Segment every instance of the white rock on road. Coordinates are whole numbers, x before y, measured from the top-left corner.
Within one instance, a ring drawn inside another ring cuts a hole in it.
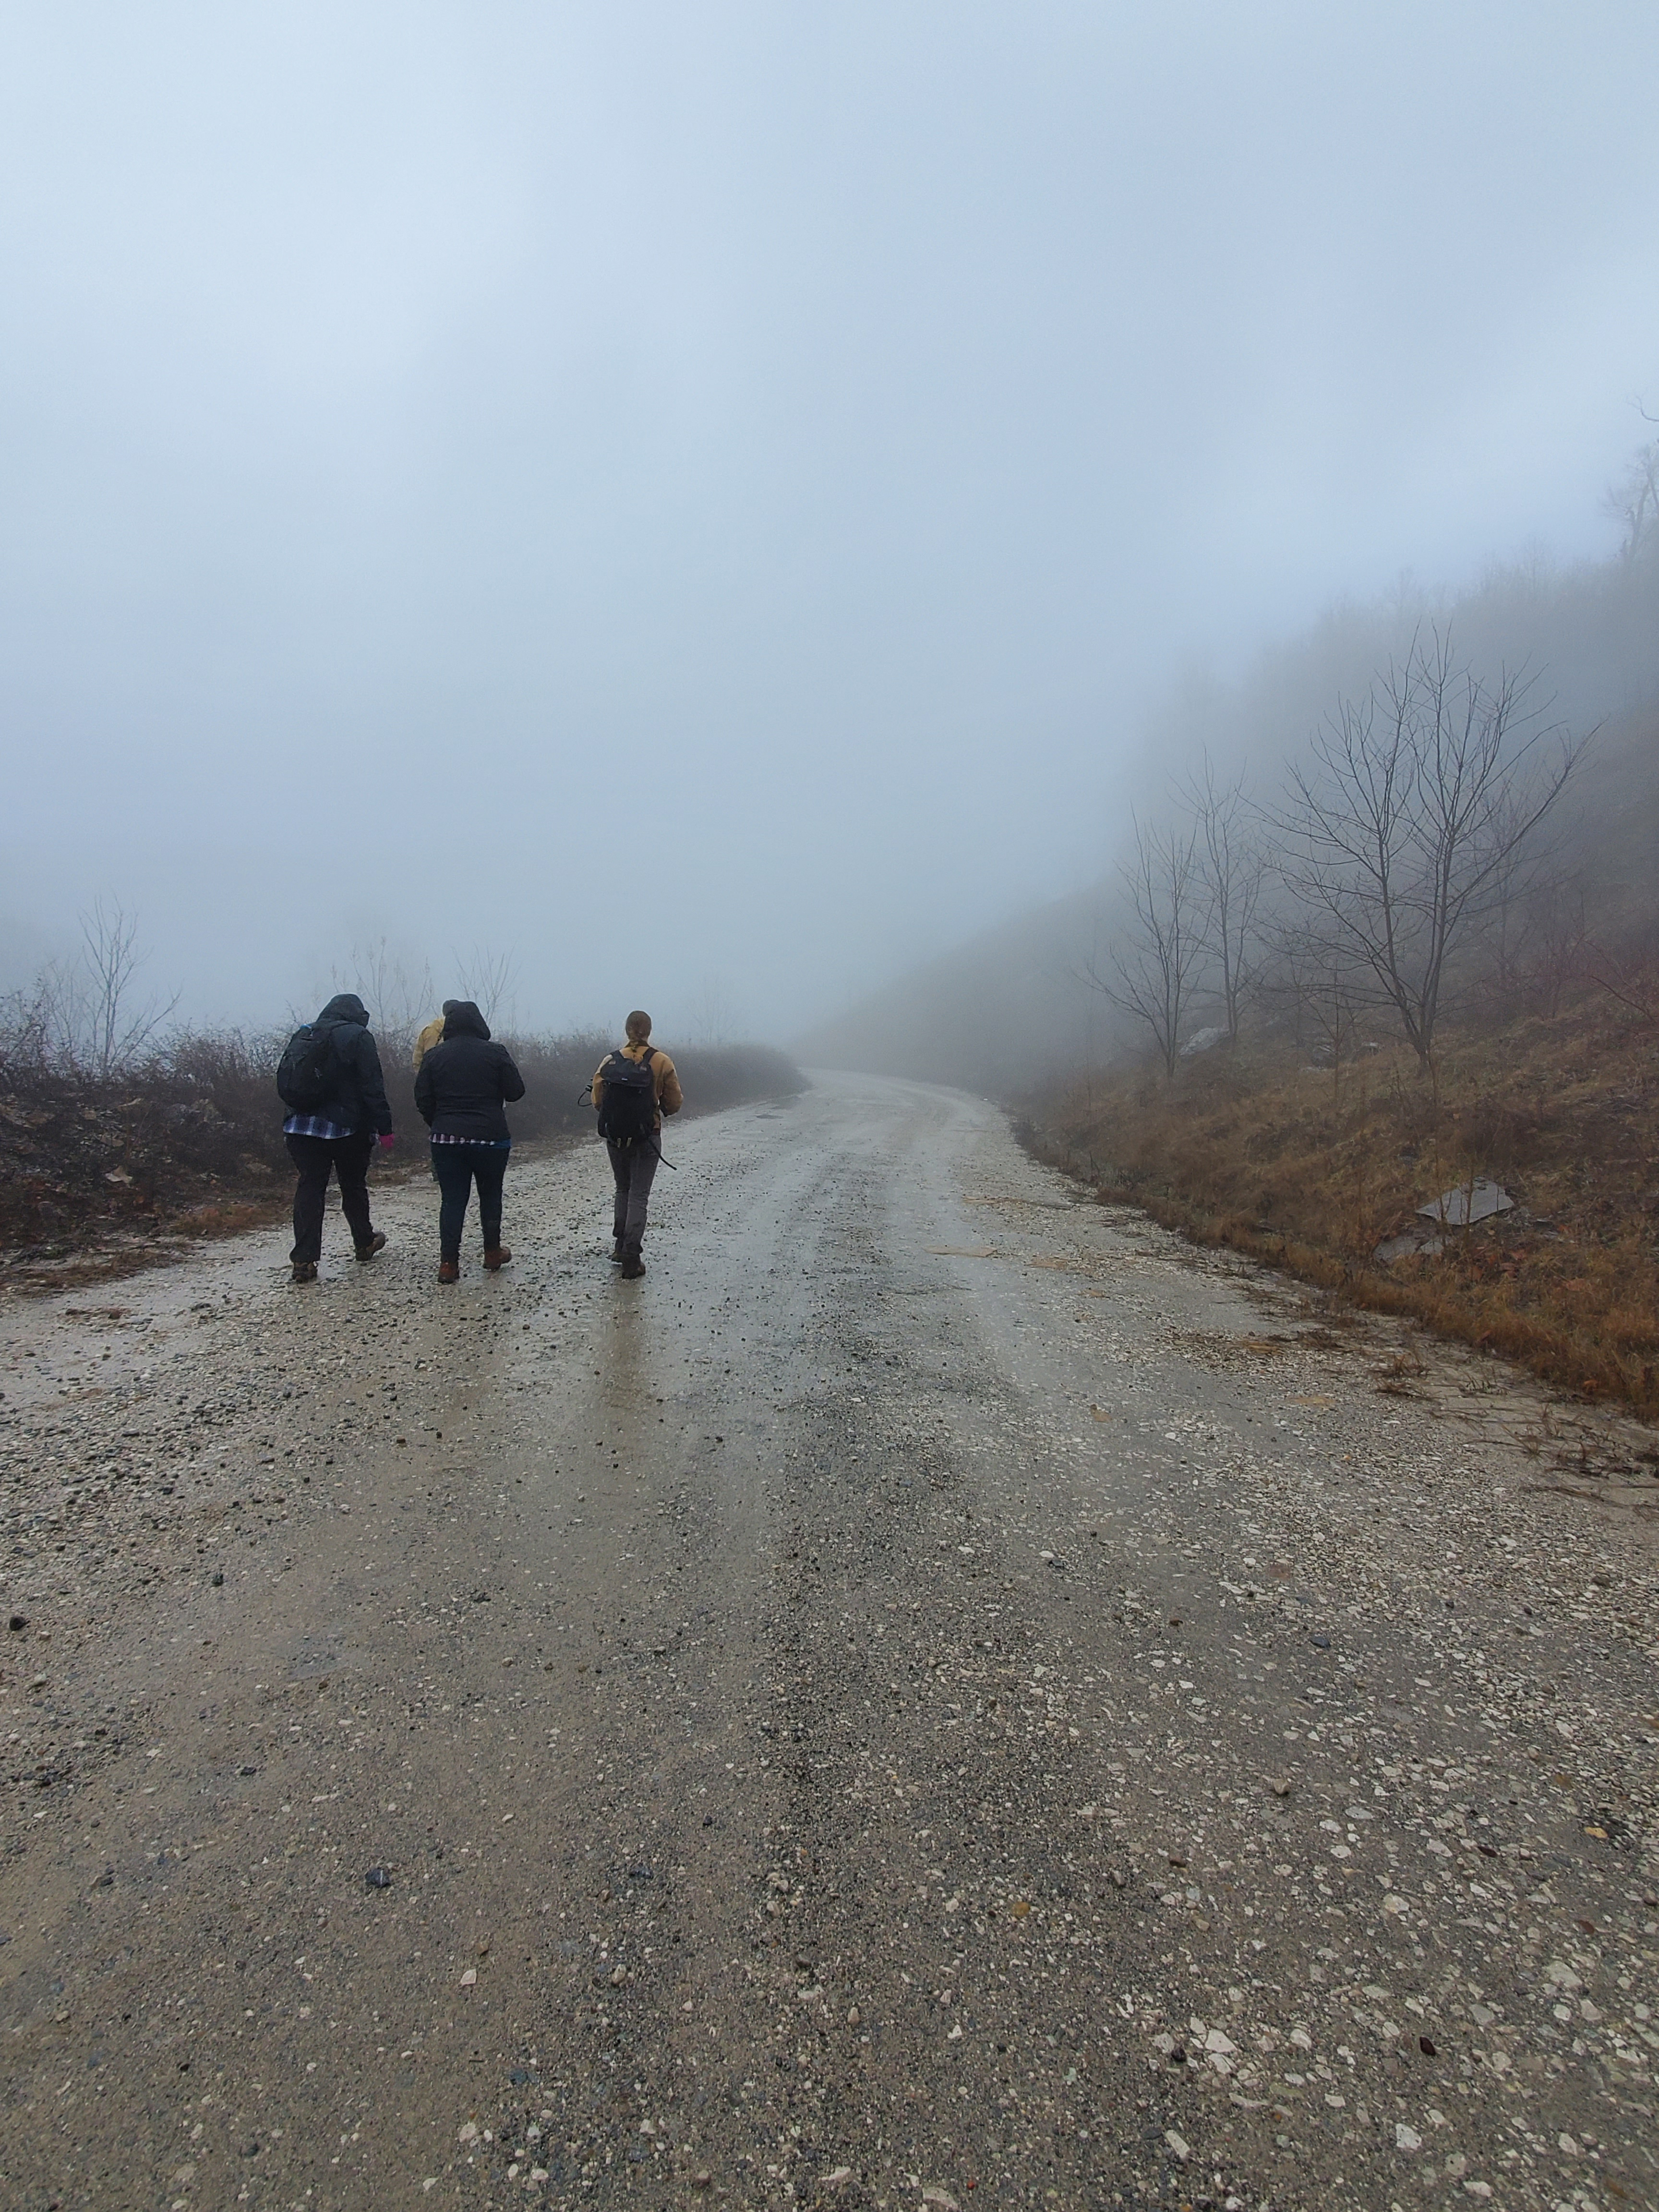
[[[0,1898],[9,2202],[69,2204],[592,2202],[627,2188],[759,2206],[833,2186],[842,2203],[1195,2202],[1366,2208],[1431,2197],[1545,2208],[1655,2201],[1654,1463],[1650,1437],[1512,1376],[1093,1205],[1020,1153],[990,1108],[924,1086],[829,1078],[790,1107],[739,1110],[676,1131],[638,1285],[606,1266],[607,1176],[591,1151],[516,1164],[508,1180],[509,1272],[435,1285],[431,1194],[404,1185],[376,1201],[387,1252],[357,1267],[334,1215],[319,1286],[289,1287],[278,1236],[235,1240],[143,1278],[5,1308],[3,1698],[9,1750]]]

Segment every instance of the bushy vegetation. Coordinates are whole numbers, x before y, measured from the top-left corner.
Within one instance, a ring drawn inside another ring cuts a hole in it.
[[[280,1132],[282,1115],[272,1082],[279,1042],[234,1033],[178,1036],[104,1074],[89,1069],[70,1054],[46,1053],[15,1028],[0,1035],[0,1243],[17,1257],[51,1257],[109,1232],[149,1233],[173,1224],[210,1231],[252,1221],[289,1165]]]
[[[113,1243],[141,1254],[144,1241],[170,1233],[204,1234],[234,1230],[280,1212],[288,1201],[291,1170],[280,1129],[284,1112],[273,1083],[285,1033],[177,1031],[142,1036],[135,1048],[100,1061],[60,1023],[41,1021],[40,991],[11,1000],[0,1025],[0,1243],[12,1266],[84,1256]],[[526,1080],[526,1097],[508,1112],[520,1141],[572,1140],[592,1129],[592,1109],[578,1099],[612,1040],[591,1036],[508,1040]],[[753,1099],[794,1095],[806,1080],[782,1054],[760,1046],[690,1047],[673,1054],[693,1115]],[[410,1037],[395,1030],[379,1038],[399,1146],[381,1174],[424,1167],[424,1130],[414,1107]]]

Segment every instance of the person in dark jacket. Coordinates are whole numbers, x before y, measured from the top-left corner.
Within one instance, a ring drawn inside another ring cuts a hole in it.
[[[386,1237],[373,1230],[366,1176],[376,1141],[387,1149],[393,1144],[392,1123],[375,1042],[369,1030],[368,1011],[356,995],[342,993],[327,1002],[313,1025],[330,1031],[324,1103],[313,1112],[290,1114],[283,1124],[287,1148],[298,1172],[294,1212],[293,1280],[300,1284],[317,1280],[326,1190],[331,1172],[338,1178],[343,1212],[352,1232],[356,1260],[369,1262],[386,1244]]]
[[[421,1063],[415,1084],[416,1103],[430,1132],[433,1173],[441,1190],[439,1280],[447,1284],[459,1281],[460,1243],[471,1187],[477,1184],[485,1269],[494,1272],[507,1265],[512,1253],[501,1241],[502,1188],[511,1140],[503,1108],[525,1096],[525,1084],[507,1048],[494,1042],[478,1006],[469,1001],[446,1000],[442,1039],[428,1049]]]

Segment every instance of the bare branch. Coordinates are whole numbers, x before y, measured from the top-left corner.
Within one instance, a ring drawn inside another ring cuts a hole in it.
[[[1659,440],[1644,444],[1632,454],[1617,483],[1609,487],[1602,501],[1603,508],[1621,525],[1620,560],[1628,566],[1659,547]],[[1659,419],[1648,413],[1639,399],[1634,403],[1643,419],[1650,423]]]
[[[417,1032],[437,1010],[439,997],[429,967],[424,961],[416,971],[392,950],[384,935],[363,946],[353,945],[344,963],[333,967],[332,978],[335,988],[349,988],[363,1000],[376,1032],[393,1057],[406,1058]]]
[[[1207,749],[1199,769],[1178,787],[1179,797],[1192,814],[1196,830],[1195,862],[1206,905],[1200,931],[1203,950],[1214,960],[1227,1036],[1237,1040],[1243,999],[1252,980],[1259,904],[1267,872],[1243,775],[1230,785],[1218,785]]]
[[[179,1002],[177,994],[165,1002],[154,999],[135,1006],[132,993],[137,974],[146,956],[138,951],[137,919],[118,902],[99,900],[80,917],[83,944],[80,960],[88,982],[79,1024],[91,1073],[105,1082],[152,1046]]]
[[[464,961],[458,954],[453,956],[460,980],[461,994],[476,1004],[491,1025],[509,1007],[517,975],[518,959],[514,952],[475,946],[469,958]]]
[[[1370,1002],[1389,1006],[1426,1067],[1453,959],[1468,936],[1502,896],[1504,881],[1566,787],[1588,742],[1541,725],[1527,676],[1504,671],[1488,686],[1455,659],[1449,634],[1416,639],[1404,665],[1391,665],[1363,701],[1343,700],[1310,744],[1310,758],[1290,770],[1288,802],[1272,817],[1283,845],[1279,872],[1303,910],[1299,927],[1309,940],[1359,972]]]
[[[1147,1024],[1169,1076],[1173,1076],[1179,1054],[1181,1028],[1195,970],[1203,956],[1203,890],[1197,871],[1195,829],[1186,835],[1148,828],[1136,819],[1134,855],[1120,870],[1129,908],[1129,921],[1121,940],[1112,947],[1107,973],[1091,961],[1085,979],[1111,1002]]]

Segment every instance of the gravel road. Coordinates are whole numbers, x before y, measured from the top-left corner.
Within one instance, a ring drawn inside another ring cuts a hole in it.
[[[641,1284],[608,1267],[608,1175],[593,1149],[518,1164],[507,1182],[511,1270],[439,1290],[429,1190],[386,1193],[386,1254],[360,1268],[331,1214],[320,1285],[295,1290],[273,1236],[238,1239],[109,1291],[6,1304],[1,1691],[9,1745],[0,1879],[1,2199],[9,2209],[837,2203],[851,2206],[1608,2207],[1659,2203],[1654,1557],[1659,1499],[1652,1436],[1226,1256],[1194,1253],[1133,1213],[1099,1207],[1023,1154],[991,1108],[920,1085],[830,1077],[790,1106],[735,1110],[674,1132]]]

